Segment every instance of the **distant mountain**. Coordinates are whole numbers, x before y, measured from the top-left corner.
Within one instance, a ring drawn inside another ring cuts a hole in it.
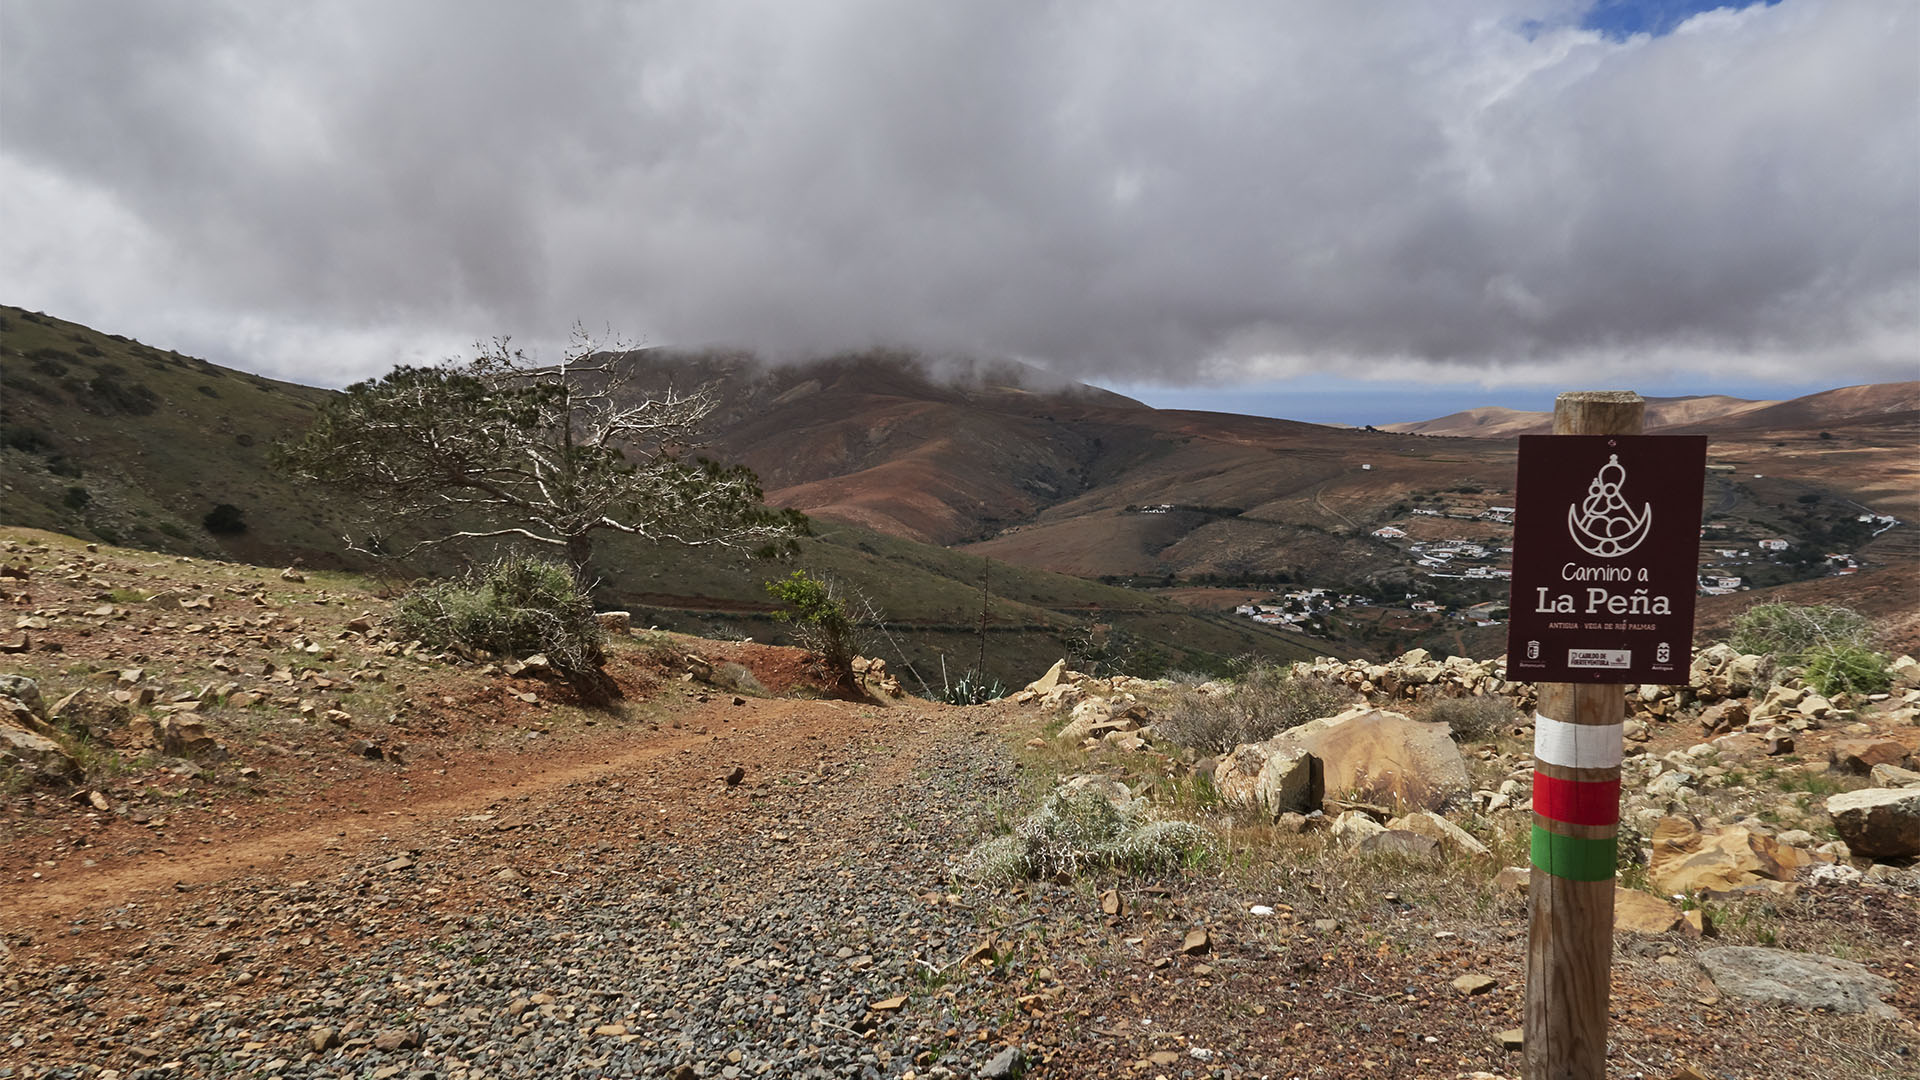
[[[725,399],[712,440],[720,455],[752,466],[765,482],[770,499],[820,517],[1045,569],[1089,577],[1298,576],[1311,571],[1357,581],[1383,569],[1379,547],[1366,531],[1411,494],[1469,485],[1495,490],[1511,482],[1511,447],[1442,445],[1418,437],[1231,414],[1160,410],[1084,385],[1044,381],[1043,374],[1016,365],[930,366],[902,353],[878,353],[791,365],[760,364],[742,356],[651,351],[626,357],[640,387],[717,380]]]
[[[1920,412],[1920,381],[1850,386],[1786,401],[1751,400],[1721,395],[1647,398],[1646,431],[1763,431],[1814,428],[1836,424],[1877,423]],[[1552,413],[1489,406],[1471,409],[1430,420],[1381,425],[1382,430],[1434,436],[1481,438],[1510,438],[1525,434],[1545,434],[1551,431]]]
[[[1155,410],[1110,391],[1052,379],[1036,369],[1014,363],[926,362],[907,354],[881,351],[794,364],[768,364],[740,354],[650,350],[625,356],[641,392],[667,384],[717,383],[724,403],[714,422],[714,449],[755,469],[774,502],[918,541],[945,544],[982,538],[1100,483],[1152,448],[1138,421]]]

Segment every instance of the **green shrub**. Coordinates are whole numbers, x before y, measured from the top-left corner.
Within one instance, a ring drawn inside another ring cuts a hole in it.
[[[91,502],[91,495],[85,487],[71,486],[65,489],[62,500],[64,505],[71,509],[82,509]]]
[[[1742,653],[1772,655],[1786,663],[1797,665],[1815,648],[1831,645],[1852,645],[1864,647],[1870,644],[1871,632],[1866,618],[1849,608],[1824,605],[1798,605],[1786,603],[1767,603],[1752,607],[1735,619],[1729,645]]]
[[[1335,713],[1359,699],[1356,694],[1344,685],[1317,677],[1295,678],[1286,667],[1256,666],[1247,670],[1222,693],[1201,693],[1197,688],[1182,693],[1164,718],[1154,724],[1155,733],[1207,754],[1221,754],[1240,744],[1263,742],[1280,732]]]
[[[1071,878],[1085,872],[1115,869],[1137,872],[1157,872],[1177,867],[1211,849],[1212,837],[1205,829],[1190,822],[1152,819],[1145,800],[1131,800],[1121,807],[1096,790],[1084,790],[1073,793],[1055,793],[1009,835],[978,844],[962,859],[959,875],[972,880],[1041,879]]]
[[[604,655],[602,634],[591,605],[567,566],[527,556],[509,556],[472,572],[460,581],[435,584],[412,590],[398,600],[395,611],[396,622],[405,633],[434,648],[481,650],[497,655],[523,657],[544,653],[553,668],[575,684],[598,684]]]
[[[103,370],[86,383],[88,395],[84,404],[106,414],[148,415],[156,411],[158,396],[142,383],[122,383],[119,378],[120,372]]]
[[[210,533],[217,535],[238,535],[246,532],[248,528],[242,509],[232,504],[222,503],[217,505],[203,517],[203,527]]]
[[[1823,696],[1830,697],[1842,693],[1872,694],[1889,690],[1892,681],[1885,656],[1857,644],[1827,644],[1814,647],[1805,656],[1805,679]]]
[[[7,423],[0,423],[0,445],[28,453],[40,453],[50,449],[55,445],[50,436],[39,430],[29,426]]]
[[[1459,697],[1440,699],[1430,702],[1419,716],[1423,721],[1449,724],[1452,738],[1457,742],[1482,742],[1493,738],[1515,722],[1517,713],[1510,700],[1503,697]]]
[[[51,375],[57,376],[64,373],[68,366],[81,364],[80,359],[70,352],[52,347],[40,347],[26,354],[29,360],[35,361],[35,370]]]
[[[852,659],[860,652],[863,639],[862,623],[871,621],[871,605],[858,595],[849,597],[847,587],[832,577],[816,577],[803,570],[794,570],[787,578],[765,582],[768,594],[788,606],[775,616],[790,625],[801,647],[820,656],[825,666],[843,680],[851,680]]]

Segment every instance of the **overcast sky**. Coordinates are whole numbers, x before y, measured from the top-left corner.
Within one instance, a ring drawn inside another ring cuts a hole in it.
[[[1905,0],[1796,0],[1687,15],[1703,4],[1513,0],[1283,3],[919,2],[618,3],[486,0],[271,3],[0,1],[0,299],[251,370],[330,386],[452,353],[495,333],[551,343],[576,319],[653,344],[734,343],[788,355],[879,343],[1018,357],[1109,386],[1286,386],[1293,377],[1461,387],[1829,385],[1920,377],[1920,6]]]

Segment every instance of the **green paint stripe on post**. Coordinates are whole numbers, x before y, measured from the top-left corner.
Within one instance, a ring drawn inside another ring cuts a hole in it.
[[[1551,875],[1570,880],[1591,882],[1611,880],[1615,876],[1616,862],[1616,838],[1597,839],[1560,835],[1535,823],[1531,837],[1531,859],[1533,866]]]

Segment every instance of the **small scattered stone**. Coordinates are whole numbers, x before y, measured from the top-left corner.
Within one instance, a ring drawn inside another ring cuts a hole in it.
[[[1009,1045],[987,1062],[978,1075],[984,1080],[1015,1080],[1024,1074],[1026,1067],[1026,1056],[1020,1048]]]
[[[1498,981],[1492,977],[1478,973],[1469,973],[1456,978],[1450,983],[1457,991],[1467,996],[1475,996],[1490,992],[1498,986]]]
[[[389,1029],[378,1032],[373,1039],[373,1044],[376,1049],[386,1052],[418,1048],[422,1042],[420,1034],[416,1029]]]

